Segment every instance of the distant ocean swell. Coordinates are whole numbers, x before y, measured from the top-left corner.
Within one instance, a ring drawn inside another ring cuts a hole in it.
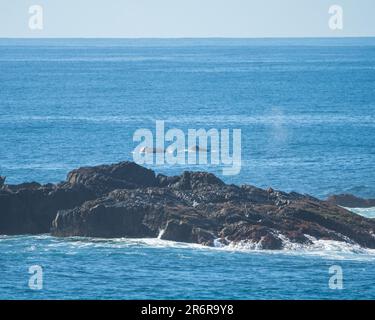
[[[225,125],[229,126],[237,124],[240,125],[253,124],[276,125],[274,124],[293,125],[299,124],[304,125],[335,124],[353,124],[357,125],[375,127],[375,116],[369,115],[331,115],[327,114],[323,115],[282,115],[284,114],[274,115],[259,115],[255,116],[233,115],[218,116],[210,115],[176,117],[162,117],[166,123],[175,124],[200,124],[206,127],[210,125]],[[129,123],[153,125],[156,120],[160,120],[161,117],[149,116],[133,116],[129,115],[125,116],[112,115],[81,116],[77,115],[73,116],[44,116],[0,115],[0,123],[41,123],[45,122],[50,123],[67,123],[84,122],[101,123],[105,124],[110,123]]]

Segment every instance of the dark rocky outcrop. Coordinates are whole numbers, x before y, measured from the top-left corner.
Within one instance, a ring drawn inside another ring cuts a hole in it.
[[[58,210],[65,208],[73,208],[94,197],[94,195],[88,190],[79,185],[55,187],[41,187],[36,189],[30,188],[12,190],[6,189],[0,190],[0,234],[36,234],[49,232],[52,220],[54,219]]]
[[[41,185],[35,182],[16,185],[4,185],[0,186],[0,234],[29,234],[48,233],[58,210],[68,209],[73,208],[82,204],[86,201],[100,197],[109,192],[118,188],[133,188],[157,185],[157,181],[154,172],[138,165],[132,162],[122,162],[114,165],[105,165],[94,167],[86,167],[74,170],[69,173],[66,181],[56,185],[53,184]]]
[[[102,166],[81,168],[70,172],[66,182],[60,184],[7,189],[6,185],[0,193],[0,233],[10,234],[47,232],[52,225],[51,233],[56,236],[83,236],[108,238],[117,237],[129,237],[133,238],[158,237],[162,239],[208,245],[248,242],[264,249],[281,249],[286,241],[302,244],[310,244],[313,238],[356,243],[364,247],[375,248],[375,221],[357,215],[329,202],[293,192],[287,193],[271,189],[265,190],[248,185],[240,186],[228,185],[212,174],[203,172],[185,172],[180,176],[169,177],[162,175],[155,176],[154,172],[130,162],[123,162],[118,164]]]
[[[330,196],[326,201],[332,204],[350,208],[364,208],[375,207],[375,199],[365,199],[349,194],[338,194],[340,195],[336,195]]]
[[[122,237],[160,237],[167,240],[213,245],[215,239],[224,244],[231,242],[247,242],[258,243],[263,249],[280,249],[283,245],[283,240],[304,244],[311,244],[311,238],[355,242],[365,247],[375,248],[375,221],[354,214],[344,209],[314,198],[293,193],[290,194],[276,191],[270,192],[250,186],[239,187],[221,184],[203,184],[196,187],[186,188],[185,184],[174,183],[171,187],[153,187],[129,190],[116,190],[101,198],[87,202],[80,207],[70,210],[60,211],[53,223],[52,234],[59,236]],[[179,180],[183,181],[186,172]]]
[[[67,180],[67,184],[71,185],[75,185],[79,184],[92,191],[98,196],[109,192],[116,189],[132,189],[142,187],[158,186],[158,182],[153,171],[140,166],[133,162],[121,162],[121,163],[110,165],[103,165],[92,167],[84,167],[71,171],[68,175]]]

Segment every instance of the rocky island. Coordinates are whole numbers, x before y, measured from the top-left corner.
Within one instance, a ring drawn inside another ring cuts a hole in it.
[[[236,186],[226,184],[213,174],[204,172],[185,172],[179,176],[165,176],[131,162],[122,162],[117,164],[81,168],[71,171],[63,183],[42,185],[35,182],[16,185],[3,184],[0,188],[0,234],[8,235],[50,233],[55,236],[62,237],[77,236],[111,238],[124,237],[135,238],[154,238],[207,245],[226,245],[230,243],[249,243],[263,249],[282,249],[285,241],[308,245],[312,243],[312,239],[334,240],[347,242],[370,248],[375,248],[375,220],[357,215],[337,205],[344,197],[335,197],[323,201],[308,195],[293,192],[288,193],[271,189],[265,190],[249,185]]]

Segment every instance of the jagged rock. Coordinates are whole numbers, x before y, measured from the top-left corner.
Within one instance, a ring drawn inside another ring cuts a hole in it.
[[[375,207],[375,199],[365,199],[349,194],[338,194],[340,195],[336,195],[330,196],[326,201],[332,204],[350,208],[364,208]]]
[[[154,171],[145,168],[140,166],[135,163],[126,161],[117,164],[96,166],[94,167],[83,167],[72,171],[68,174],[67,181],[70,185],[81,184],[94,192],[99,196],[116,189],[128,189],[140,187],[156,186],[158,183]]]
[[[25,182],[27,183],[23,183],[16,185],[7,184],[5,187],[6,190],[16,191],[25,189],[28,190],[34,190],[39,189],[42,185],[36,182]]]
[[[43,186],[35,182],[16,185],[7,185],[1,190],[0,197],[0,234],[30,234],[47,233],[50,231],[53,219],[55,218],[58,210],[70,209],[80,205],[86,201],[100,197],[109,192],[118,188],[132,188],[156,185],[157,183],[154,172],[131,162],[121,162],[121,163],[110,165],[103,165],[95,167],[85,167],[74,170],[69,173],[66,181],[56,185],[52,184],[48,184]]]
[[[51,227],[51,223],[56,216],[57,210],[64,209],[73,208],[94,197],[94,195],[86,189],[81,186],[76,185],[69,188],[60,188],[58,189],[41,187],[37,189],[32,188],[18,189],[16,191],[4,190],[0,191],[0,234],[31,234],[48,233]]]
[[[155,176],[153,171],[129,162],[124,162],[117,164],[76,169],[70,172],[66,181],[56,185],[35,185],[0,191],[0,233],[5,234],[48,232],[51,226],[51,233],[56,236],[84,236],[109,238],[122,237],[138,238],[147,237],[208,245],[235,243],[248,243],[262,249],[282,249],[286,241],[310,245],[313,238],[335,240],[356,243],[364,247],[375,248],[375,221],[355,214],[331,203],[293,192],[287,193],[270,188],[266,190],[247,185],[242,186],[228,185],[212,174],[201,172],[184,172],[181,176],[169,177],[162,175]]]
[[[77,211],[71,210],[59,212],[53,226],[52,233],[59,236],[80,235],[101,236],[105,234],[111,237],[115,233],[103,231],[107,226],[103,223],[97,224],[89,223],[85,217],[90,215],[94,207],[102,203],[105,209],[107,219],[111,219],[113,207],[122,207],[126,216],[126,209],[136,204],[140,215],[138,224],[149,231],[149,236],[156,237],[162,229],[161,239],[213,245],[216,238],[222,243],[248,242],[256,244],[261,249],[279,249],[283,247],[283,240],[304,244],[311,244],[310,238],[344,241],[352,241],[366,247],[375,248],[375,221],[361,217],[341,208],[309,196],[296,193],[287,193],[270,189],[264,190],[251,186],[225,185],[222,181],[204,173],[193,173],[185,172],[179,177],[158,176],[159,186],[126,190],[116,190],[92,203],[87,203]],[[80,220],[73,223],[76,227],[75,232],[70,232],[71,220],[68,215],[75,215]],[[127,237],[131,236],[127,228],[123,227],[117,236]],[[85,232],[87,224],[90,224],[90,233]]]
[[[156,178],[157,178],[158,184],[158,186],[163,187],[168,187],[172,185],[177,183],[180,179],[180,177],[178,176],[166,176],[162,174],[158,174]]]

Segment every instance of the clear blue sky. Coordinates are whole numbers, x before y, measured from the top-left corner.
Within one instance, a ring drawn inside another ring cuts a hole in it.
[[[375,36],[375,0],[0,0],[0,37],[319,37],[352,36]],[[35,4],[43,5],[44,11],[44,29],[40,31],[32,31],[28,29],[29,6]],[[344,10],[344,29],[333,31],[328,27],[329,7],[335,4],[341,5]]]

